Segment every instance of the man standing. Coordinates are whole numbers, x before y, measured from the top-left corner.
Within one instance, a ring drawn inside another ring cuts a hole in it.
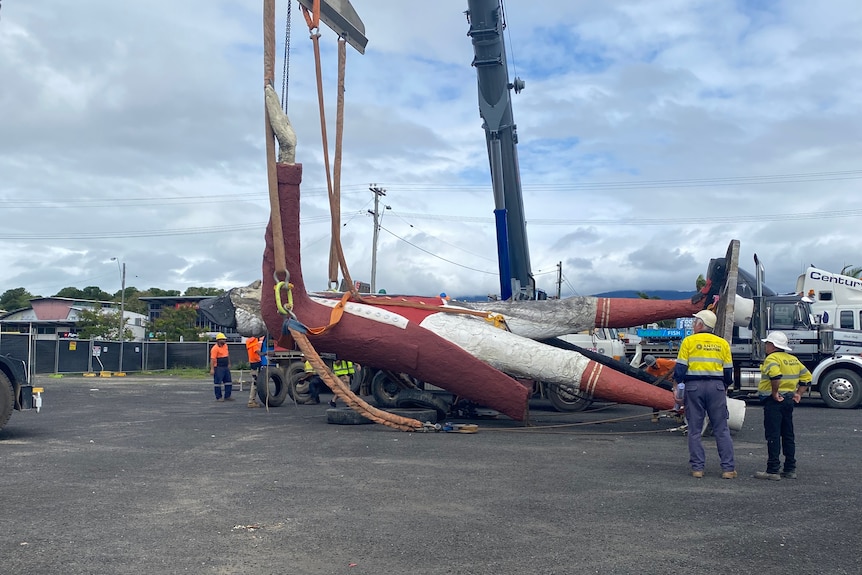
[[[782,332],[771,332],[764,341],[767,356],[761,366],[761,378],[758,390],[759,397],[764,409],[764,427],[767,444],[768,456],[766,471],[755,472],[754,478],[769,480],[796,479],[795,439],[793,421],[794,405],[799,403],[812,379],[810,372],[796,357],[787,352],[791,351],[786,335]],[[781,465],[780,456],[783,449],[784,459],[783,471],[779,473]]]
[[[248,407],[253,408],[261,407],[255,399],[256,388],[262,363],[261,355],[262,341],[254,336],[247,338],[245,343],[251,372],[252,380],[248,403]]]
[[[304,364],[304,378],[308,383],[309,399],[304,403],[315,404],[320,404],[319,394],[325,387],[325,385],[321,379],[316,373],[310,362],[307,359]]]
[[[217,333],[216,338],[216,345],[212,347],[210,354],[211,362],[210,374],[213,375],[214,390],[216,401],[234,401],[231,396],[232,390],[232,381],[230,371],[230,359],[226,336],[222,333]],[[222,397],[222,385],[224,388],[224,397]]]
[[[688,443],[690,455],[691,475],[697,479],[704,476],[705,454],[701,438],[704,421],[707,415],[712,425],[722,469],[722,478],[731,479],[736,477],[733,445],[728,424],[727,391],[733,381],[733,366],[729,343],[712,333],[716,323],[716,316],[712,311],[703,310],[694,315],[693,334],[685,338],[681,344],[674,373],[675,380],[684,384],[684,406],[688,422]]]
[[[337,360],[333,362],[333,374],[337,377],[349,388],[352,375],[355,373],[355,368],[353,362],[345,360]],[[336,407],[336,397],[335,394],[328,404],[332,407]]]

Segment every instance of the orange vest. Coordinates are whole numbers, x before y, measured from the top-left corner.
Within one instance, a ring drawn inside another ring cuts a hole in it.
[[[247,350],[249,362],[252,363],[261,362],[260,350],[261,352],[261,342],[258,338],[254,337],[249,337],[245,343]]]

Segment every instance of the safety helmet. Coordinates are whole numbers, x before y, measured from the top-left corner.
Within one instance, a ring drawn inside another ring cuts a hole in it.
[[[717,320],[715,313],[709,310],[701,310],[692,316],[701,320],[707,327],[711,329],[715,328]]]
[[[657,361],[655,357],[652,355],[646,355],[644,358],[644,363],[647,367],[651,367],[655,365]]]
[[[769,333],[766,338],[762,340],[764,343],[768,342],[785,351],[791,351],[792,348],[789,345],[787,337],[785,333],[778,331],[774,331]]]
[[[224,333],[219,332],[219,333],[216,334],[215,339],[217,341],[222,340],[226,340],[227,338]]]

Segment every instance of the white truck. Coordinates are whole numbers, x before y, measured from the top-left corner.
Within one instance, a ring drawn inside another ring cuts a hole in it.
[[[759,367],[764,358],[763,339],[769,332],[779,330],[786,334],[794,355],[798,357],[812,373],[811,391],[818,393],[828,407],[852,409],[862,404],[862,332],[855,328],[845,329],[842,323],[837,329],[825,321],[817,321],[817,315],[835,313],[822,306],[817,313],[807,290],[812,289],[817,293],[828,293],[826,286],[831,285],[834,297],[836,286],[849,286],[836,280],[828,281],[819,279],[821,275],[827,273],[811,268],[799,279],[798,287],[804,287],[807,278],[809,287],[815,281],[824,281],[820,291],[814,287],[798,289],[796,294],[779,295],[763,286],[763,267],[755,254],[756,275],[754,282],[755,292],[751,324],[747,327],[734,327],[731,345],[735,369],[734,396],[755,395],[760,379]],[[839,316],[850,309],[835,307]],[[854,311],[854,317],[858,321],[860,312]],[[747,274],[739,270],[741,278]]]
[[[862,330],[862,280],[852,277],[826,271],[810,266],[805,272],[798,277],[796,287],[796,294],[812,299],[811,308],[817,322],[824,325],[831,325],[841,329]]]
[[[595,329],[567,335],[560,336],[559,339],[596,353],[607,356],[619,361],[625,361],[626,347],[617,330],[612,328],[595,328]]]

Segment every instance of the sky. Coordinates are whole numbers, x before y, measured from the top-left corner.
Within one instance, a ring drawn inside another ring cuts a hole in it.
[[[537,285],[554,295],[561,265],[563,297],[619,290],[691,290],[711,258],[723,256],[732,238],[741,241],[740,266],[752,272],[754,253],[764,262],[767,285],[778,292],[793,292],[797,276],[810,264],[834,272],[862,262],[862,4],[854,0],[674,0],[632,1],[537,0],[505,3],[508,74],[525,80],[525,90],[512,96],[530,258]],[[260,279],[264,229],[269,216],[263,115],[262,0],[154,0],[144,3],[86,0],[2,0],[0,16],[0,292],[19,287],[49,297],[65,287],[98,286],[111,294],[119,290],[123,263],[128,287],[184,290],[191,285],[230,289]],[[383,189],[375,287],[391,293],[469,295],[499,293],[494,205],[464,0],[416,1],[352,0],[369,38],[365,54],[347,50],[342,185],[342,242],[352,279],[371,282],[373,185]],[[276,90],[286,84],[287,108],[298,137],[297,162],[303,164],[301,219],[303,275],[310,290],[328,288],[329,214],[311,40],[296,3],[292,10],[288,74],[282,74],[287,1],[276,1]],[[323,26],[321,40],[328,141],[335,142],[337,35]]]

